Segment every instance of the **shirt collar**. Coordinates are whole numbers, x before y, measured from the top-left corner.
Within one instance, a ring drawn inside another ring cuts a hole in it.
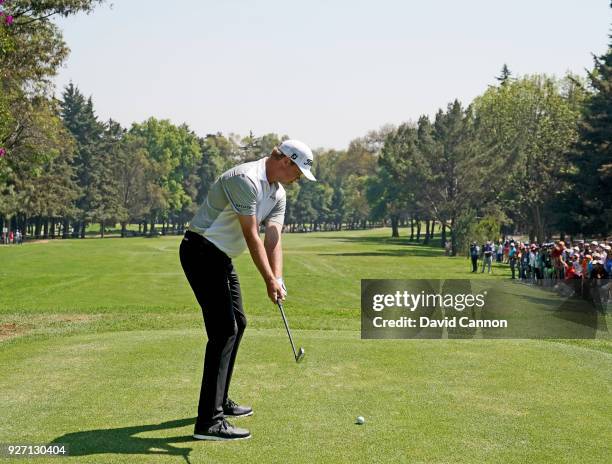
[[[259,161],[257,171],[258,176],[259,180],[263,181],[271,185],[275,187],[276,183],[269,183],[268,180],[266,173],[266,163],[267,157],[260,159]]]

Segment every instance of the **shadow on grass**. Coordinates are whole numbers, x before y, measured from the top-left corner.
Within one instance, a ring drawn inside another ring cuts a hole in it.
[[[318,256],[336,256],[359,257],[376,256],[383,257],[381,256],[402,257],[408,256],[423,257],[432,257],[443,256],[443,252],[431,249],[423,248],[425,249],[394,249],[373,251],[359,252],[335,253],[319,253]]]
[[[159,438],[147,438],[134,436],[141,433],[176,428],[195,424],[195,418],[187,418],[155,424],[105,429],[90,430],[68,433],[54,439],[50,444],[59,444],[66,445],[70,456],[84,456],[102,454],[132,454],[181,456],[188,464],[191,448],[181,448],[173,446],[174,443],[182,443],[196,441],[191,435]]]
[[[420,242],[412,241],[407,237],[348,237],[343,235],[336,237],[331,236],[319,237],[319,239],[348,243],[363,244],[396,245],[410,247],[407,249],[379,249],[375,251],[354,252],[342,253],[323,253],[319,255],[347,256],[393,256],[397,257],[410,256],[431,257],[444,255],[444,250],[438,246],[439,241],[433,240],[427,244]]]
[[[361,243],[379,243],[401,245],[425,246],[443,250],[439,246],[440,242],[439,238],[431,239],[427,245],[422,241],[410,240],[409,237],[401,237],[379,236],[348,236],[339,233],[339,236],[323,236],[317,237],[317,239],[328,240],[332,240],[344,242]]]

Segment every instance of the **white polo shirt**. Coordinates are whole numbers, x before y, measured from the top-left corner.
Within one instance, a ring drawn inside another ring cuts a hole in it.
[[[259,160],[242,164],[225,172],[214,182],[209,191],[206,199],[197,211],[190,223],[189,230],[202,235],[230,257],[235,258],[244,251],[247,247],[237,215],[256,216],[258,224],[272,222],[283,225],[286,205],[286,196],[284,188],[277,182],[269,183],[266,174],[266,157]]]

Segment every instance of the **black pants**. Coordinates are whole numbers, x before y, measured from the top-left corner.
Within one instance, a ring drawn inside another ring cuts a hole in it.
[[[477,272],[477,265],[478,257],[476,256],[471,256],[472,268],[472,272]]]
[[[238,278],[230,258],[210,242],[198,234],[188,231],[180,246],[180,261],[188,281],[202,310],[208,340],[205,352],[204,366],[196,426],[206,426],[223,419],[223,404],[227,398],[237,352],[247,322],[242,305],[242,299]]]

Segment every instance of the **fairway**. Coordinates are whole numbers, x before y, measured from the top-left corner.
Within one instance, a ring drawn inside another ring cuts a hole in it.
[[[511,340],[360,340],[360,278],[470,278],[468,259],[445,257],[441,249],[407,242],[405,229],[400,239],[391,239],[389,229],[284,235],[285,273],[289,294],[285,307],[296,343],[307,350],[303,363],[295,364],[278,309],[267,300],[265,288],[247,253],[236,260],[249,322],[238,357],[231,398],[254,407],[255,415],[232,421],[253,431],[252,440],[233,443],[203,443],[191,439],[200,381],[205,340],[201,315],[178,262],[179,237],[67,240],[0,248],[0,403],[3,412],[0,424],[0,443],[64,443],[70,448],[69,462],[113,463],[152,462],[291,462],[522,463],[526,462],[605,463],[610,459],[612,354],[610,340],[565,341]],[[508,279],[509,269],[495,265],[493,275],[477,274],[476,279]],[[359,414],[367,420],[363,426],[353,424]],[[33,462],[58,462],[40,457]]]

